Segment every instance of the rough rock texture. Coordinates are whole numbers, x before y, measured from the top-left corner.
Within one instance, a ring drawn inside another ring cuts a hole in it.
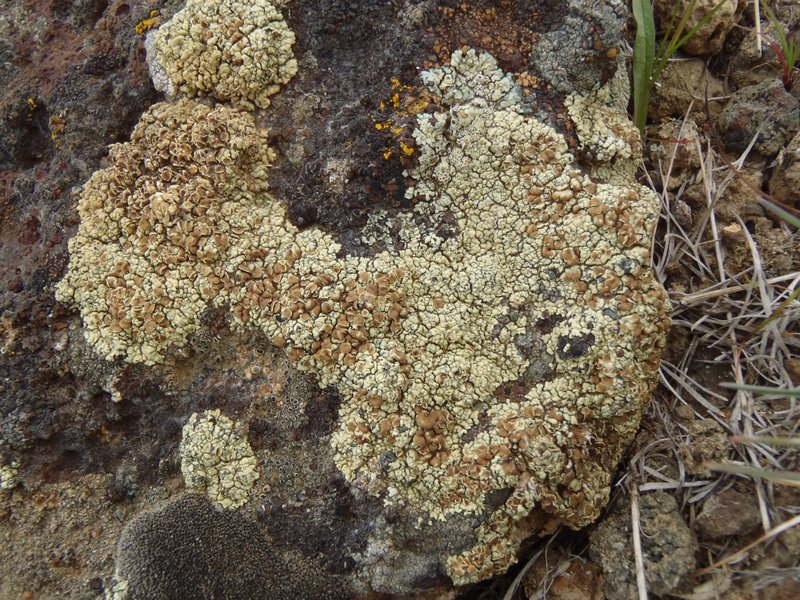
[[[125,520],[132,515],[133,509],[110,501],[106,494],[107,485],[114,476],[91,474],[74,481],[65,481],[45,486],[28,486],[23,489],[19,487],[12,492],[0,490],[0,526],[2,530],[2,542],[0,546],[0,598],[66,598],[71,597],[96,598],[102,594],[104,578],[113,571],[115,541],[119,536]]]
[[[780,78],[763,80],[763,82],[741,88],[734,93],[717,119],[723,143],[731,151],[741,152],[747,147],[753,137],[758,133],[758,139],[754,146],[755,150],[768,157],[774,157],[800,128],[800,99],[796,98],[786,91]]]
[[[667,595],[678,591],[678,587],[686,582],[688,574],[695,569],[695,554],[697,543],[693,534],[681,517],[674,497],[664,492],[656,492],[641,496],[640,501],[642,551],[646,559],[647,568],[646,572],[648,591],[658,595]],[[626,600],[637,598],[629,503],[620,501],[608,516],[590,535],[590,556],[602,566],[606,578],[603,587],[606,597],[610,600]]]
[[[744,0],[696,0],[691,13],[686,23],[685,31],[690,31],[699,25],[703,20],[707,19],[680,49],[686,53],[692,55],[715,55],[722,49],[726,36],[737,24],[748,3]],[[692,0],[655,0],[654,5],[654,10],[664,29],[672,20],[677,20],[684,12]],[[721,1],[723,6],[716,8]]]
[[[566,523],[576,527],[591,520],[605,501],[608,479],[647,402],[666,321],[663,293],[647,268],[656,200],[631,181],[603,180],[602,149],[613,149],[613,178],[635,162],[638,150],[617,145],[617,134],[595,139],[570,118],[565,94],[547,88],[529,59],[537,39],[547,31],[567,30],[557,2],[318,0],[280,3],[295,40],[298,73],[262,112],[245,113],[252,89],[219,104],[212,96],[163,104],[148,79],[142,34],[184,8],[172,0],[155,19],[151,1],[15,2],[2,16],[2,212],[0,465],[16,465],[16,486],[2,498],[13,506],[14,518],[0,521],[12,552],[23,549],[35,567],[0,577],[11,598],[30,588],[47,597],[98,595],[111,589],[110,549],[131,514],[185,491],[180,468],[180,434],[190,415],[216,409],[242,425],[261,472],[242,508],[270,542],[278,563],[300,573],[316,573],[351,597],[453,594],[455,584],[501,572],[514,559],[522,538]],[[107,526],[93,529],[90,517],[35,534],[39,497],[90,484]],[[589,112],[619,83],[614,48],[601,48],[599,80],[575,96]],[[79,555],[53,566],[46,552],[80,534]],[[590,54],[600,30],[593,28],[590,41],[574,41]],[[479,50],[451,61],[452,52],[465,45]],[[53,298],[58,295],[81,311],[71,313]]]
[[[598,564],[579,558],[570,560],[565,568],[560,568],[554,578],[552,565],[556,564],[554,558],[565,560],[562,556],[555,557],[548,555],[546,561],[537,561],[531,569],[527,572],[523,581],[523,587],[526,599],[533,600],[544,597],[550,600],[604,600],[602,582],[603,578],[602,571]]]
[[[648,112],[649,118],[655,122],[669,118],[683,118],[689,111],[698,121],[705,120],[707,111],[714,118],[723,107],[722,99],[725,95],[725,89],[721,81],[710,73],[702,59],[689,59],[669,63],[662,74],[659,83],[653,87]]]
[[[713,540],[719,540],[738,535],[746,536],[754,532],[762,524],[756,499],[749,494],[730,489],[718,495],[710,497],[704,504],[702,510],[697,518],[698,530],[704,537]]]
[[[754,28],[747,31],[732,58],[729,70],[732,80],[738,88],[759,83],[767,79],[778,79],[782,78],[783,68],[775,51],[780,49],[779,36],[775,27],[762,10],[761,46],[760,51],[757,41],[757,34]],[[796,35],[797,28],[800,23],[800,3],[795,0],[778,0],[768,3],[789,39]]]
[[[565,15],[559,26],[543,33],[531,51],[530,60],[542,78],[560,92],[590,92],[613,75],[618,68],[625,69],[616,59],[622,40],[622,31],[628,11],[624,3],[620,0],[591,4],[578,0],[569,0],[557,9]],[[573,40],[583,40],[577,44]]]
[[[688,181],[691,176],[701,164],[701,139],[697,126],[692,119],[680,120],[668,120],[654,129],[653,136],[656,141],[651,144],[649,150],[650,159],[657,163],[657,167],[651,171],[657,179],[669,190],[675,190]]]
[[[344,599],[348,597],[335,583],[303,568],[302,564],[292,563],[279,556],[262,530],[254,521],[237,511],[220,510],[201,495],[189,494],[181,496],[154,510],[140,513],[123,530],[117,547],[114,597],[132,600],[153,600],[173,598],[196,600],[211,598],[318,598],[322,600]]]
[[[800,204],[800,132],[778,153],[773,173],[769,181],[769,192],[776,199],[782,202],[795,205]]]
[[[338,390],[344,400],[332,445],[337,465],[350,483],[384,500],[385,505],[443,521],[455,514],[485,514],[485,496],[510,489],[509,497],[485,517],[472,548],[448,558],[448,573],[458,584],[474,581],[505,569],[514,561],[516,523],[539,506],[575,528],[589,523],[606,501],[609,474],[601,462],[614,462],[634,430],[650,392],[667,322],[665,295],[647,268],[649,243],[658,209],[656,199],[640,186],[595,184],[576,169],[561,135],[521,113],[521,93],[490,55],[472,51],[453,55],[450,67],[423,73],[423,82],[456,112],[420,116],[414,134],[419,160],[408,195],[418,203],[411,216],[396,223],[403,248],[373,257],[337,259],[338,246],[315,227],[300,231],[286,222],[284,208],[264,192],[264,178],[256,157],[268,154],[243,113],[216,119],[200,104],[156,105],[141,121],[130,144],[115,148],[112,167],[97,174],[81,198],[82,221],[61,295],[82,308],[88,340],[107,357],[109,347],[131,362],[155,362],[197,328],[204,301],[232,307],[234,324],[259,327],[292,360]],[[600,461],[591,459],[591,443],[601,432],[606,446]],[[507,385],[518,388],[505,402],[489,404]],[[117,202],[97,204],[98,188]],[[620,150],[596,158],[610,163]],[[197,166],[189,158],[200,154],[205,160]],[[135,266],[145,254],[144,274]],[[217,174],[213,185],[203,169]]]

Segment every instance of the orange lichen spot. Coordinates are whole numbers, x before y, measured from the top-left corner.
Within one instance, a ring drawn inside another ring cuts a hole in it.
[[[137,35],[142,36],[149,31],[157,27],[161,24],[160,9],[152,9],[149,13],[148,17],[136,23],[134,28]]]
[[[51,116],[49,120],[49,127],[51,132],[50,136],[56,147],[60,149],[62,141],[61,137],[65,127],[65,123],[62,117],[56,114]]]
[[[403,84],[397,77],[392,77],[389,81],[389,87],[394,93],[378,103],[379,110],[390,112],[392,116],[389,116],[385,119],[375,122],[374,126],[376,130],[386,134],[385,146],[383,150],[384,160],[396,156],[402,159],[412,156],[415,152],[412,141],[407,136],[409,125],[417,115],[425,110],[429,103],[430,97],[424,90],[422,96],[417,89],[412,86]]]

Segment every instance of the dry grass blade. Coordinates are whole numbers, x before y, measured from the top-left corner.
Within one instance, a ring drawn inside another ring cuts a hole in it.
[[[771,529],[755,540],[738,551],[728,555],[705,568],[700,570],[695,573],[697,575],[707,574],[716,569],[727,564],[738,561],[746,556],[748,551],[757,546],[800,524],[800,514]]]
[[[519,588],[525,576],[528,572],[542,556],[546,556],[551,544],[553,544],[561,531],[560,529],[549,538],[544,547],[539,550],[529,559],[516,576],[506,591],[503,597],[503,600],[513,600],[515,594]]]
[[[762,435],[764,436],[735,436],[731,437],[731,442],[736,443],[762,444],[766,445],[793,448],[800,448],[800,437],[788,438],[790,437],[777,437]]]
[[[760,512],[763,530],[777,534],[784,529],[772,528],[774,482],[797,486],[792,471],[796,458],[796,445],[769,445],[768,440],[792,438],[800,426],[800,404],[786,364],[800,353],[800,271],[776,272],[769,255],[763,254],[764,235],[754,229],[751,216],[731,220],[731,212],[752,188],[752,203],[756,204],[762,193],[740,173],[756,137],[735,164],[719,159],[707,143],[695,142],[701,166],[691,179],[673,191],[658,187],[669,179],[678,144],[673,144],[674,152],[652,168],[659,177],[646,177],[662,200],[661,233],[654,248],[653,261],[659,277],[666,285],[672,305],[673,333],[682,343],[682,354],[674,353],[661,363],[661,389],[651,410],[651,427],[656,430],[660,443],[648,445],[633,458],[628,472],[639,481],[638,491],[670,490],[681,496],[685,504],[695,504],[730,486],[734,477],[747,476]],[[733,464],[708,472],[685,472],[683,458],[697,440],[686,420],[687,408],[694,422],[714,421],[733,441],[754,441],[729,447]],[[679,223],[672,211],[690,189],[692,195],[684,204],[692,209],[691,219]],[[771,224],[785,236],[793,234],[788,220]],[[737,231],[741,241],[734,244],[722,236]],[[698,599],[714,592],[714,586],[697,590]],[[736,382],[730,386],[718,387],[719,378]],[[730,270],[732,264],[742,265],[738,272]],[[676,408],[684,415],[676,421]],[[736,263],[730,258],[736,252]]]
[[[720,386],[729,389],[746,391],[758,394],[781,397],[787,397],[800,398],[800,389],[796,388],[792,389],[777,389],[773,387],[741,384],[734,384],[725,382],[727,383],[721,383]]]
[[[647,586],[641,540],[641,524],[639,504],[639,496],[638,491],[635,486],[631,486],[630,493],[631,518],[632,530],[632,537],[634,552],[636,575],[636,580],[639,600],[648,600]]]

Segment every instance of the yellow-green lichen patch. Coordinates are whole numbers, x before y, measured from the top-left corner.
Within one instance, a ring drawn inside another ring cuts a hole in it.
[[[251,488],[259,476],[255,455],[246,440],[236,429],[234,422],[217,410],[212,410],[202,413],[193,413],[184,427],[180,446],[181,468],[185,483],[188,489],[205,493],[211,501],[223,508],[233,508],[243,505],[248,501]]]
[[[199,327],[199,314],[224,285],[231,275],[218,267],[222,259],[229,256],[237,234],[236,224],[250,197],[266,191],[266,170],[272,157],[265,143],[266,132],[255,127],[250,115],[222,106],[214,109],[188,100],[153,105],[143,116],[133,132],[131,143],[112,145],[109,155],[110,167],[97,171],[83,187],[78,206],[81,223],[77,234],[70,242],[70,266],[67,274],[57,287],[56,298],[79,307],[84,322],[86,339],[102,357],[152,364],[161,360],[169,347],[181,345]]]
[[[18,473],[20,465],[19,461],[13,461],[7,464],[0,465],[0,491],[9,491],[15,488],[18,482]]]
[[[183,94],[190,97],[210,95],[217,99],[241,105],[251,109],[255,106],[263,108],[269,105],[269,98],[294,76],[298,66],[292,51],[295,37],[280,13],[270,0],[188,0],[185,7],[146,39],[148,62],[155,87],[169,95]]]
[[[602,180],[617,183],[624,183],[634,180],[642,154],[640,134],[627,116],[627,107],[630,94],[630,84],[627,71],[618,65],[615,75],[603,86],[588,94],[570,93],[565,100],[568,113],[575,126],[582,152],[590,164],[592,176]]]
[[[336,464],[349,483],[382,498],[386,505],[433,521],[468,514],[481,519],[476,546],[447,560],[447,571],[458,585],[503,572],[514,560],[519,540],[531,531],[524,517],[537,509],[574,528],[591,523],[607,500],[610,472],[634,433],[657,377],[657,366],[668,323],[666,294],[649,269],[649,247],[660,204],[654,194],[634,183],[597,183],[579,169],[562,135],[524,111],[518,88],[489,55],[456,51],[449,66],[422,76],[445,107],[440,113],[418,115],[414,135],[418,165],[411,173],[414,210],[396,215],[374,213],[368,234],[380,236],[379,226],[399,231],[401,243],[370,258],[342,256],[331,236],[314,227],[299,231],[287,221],[285,208],[267,193],[264,166],[255,162],[270,155],[248,115],[227,109],[226,118],[244,130],[232,145],[227,127],[172,124],[174,130],[190,129],[188,156],[206,157],[208,147],[244,148],[212,176],[190,161],[169,172],[185,183],[172,193],[139,197],[138,188],[159,175],[163,161],[172,162],[171,148],[153,153],[162,138],[172,139],[159,122],[170,110],[157,106],[146,114],[132,141],[112,151],[112,167],[95,175],[81,196],[81,229],[72,244],[70,270],[60,288],[60,297],[74,301],[82,310],[88,338],[101,354],[140,363],[161,360],[169,344],[181,345],[204,304],[230,307],[234,327],[260,329],[301,368],[315,374],[321,386],[335,386],[342,400],[332,444]],[[187,268],[159,271],[172,252],[159,254],[182,217],[183,191],[194,176],[207,182],[200,232],[184,247]],[[118,324],[117,298],[141,298],[189,316],[179,332],[168,314],[146,328],[143,321]],[[140,232],[141,210],[159,198],[155,215],[171,216],[159,227]],[[134,276],[105,279],[120,260],[137,265]],[[212,112],[186,102],[181,114],[205,123]],[[508,493],[508,499],[490,514],[485,498]],[[177,279],[166,289],[159,277]]]

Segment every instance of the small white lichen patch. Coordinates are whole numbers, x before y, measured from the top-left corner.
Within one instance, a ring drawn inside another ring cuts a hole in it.
[[[246,503],[254,483],[259,477],[256,458],[249,444],[236,429],[234,422],[216,409],[200,413],[193,413],[183,429],[180,449],[182,474],[187,488],[205,493],[211,501],[223,508],[235,508]]]
[[[104,590],[103,597],[104,600],[127,600],[129,597],[128,581],[122,578],[115,572],[114,578],[111,585]]]
[[[511,73],[505,74],[498,68],[494,58],[488,53],[477,53],[473,50],[466,51],[457,50],[452,54],[450,66],[421,72],[421,79],[428,88],[441,96],[442,102],[447,105],[474,103],[505,109],[519,105],[521,98],[521,91],[514,81]]]
[[[291,50],[296,38],[280,13],[270,0],[188,0],[185,6],[160,28],[149,33],[146,40],[147,58],[152,80],[157,89],[171,96],[180,93],[190,97],[207,95],[251,109],[256,106],[263,108],[269,105],[269,98],[297,72],[297,63]]]
[[[19,461],[12,461],[11,463],[0,466],[0,491],[9,491],[15,488],[18,483],[18,472],[20,465]]]

